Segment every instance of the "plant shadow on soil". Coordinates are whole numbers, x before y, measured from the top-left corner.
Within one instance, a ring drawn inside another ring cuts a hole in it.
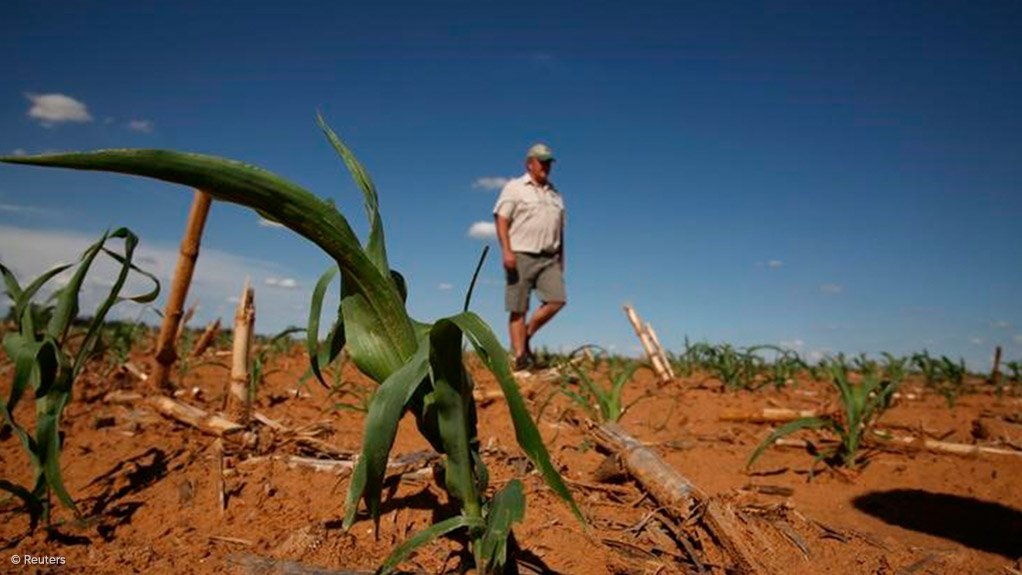
[[[413,494],[402,496],[395,496],[397,482],[391,482],[389,495],[381,502],[381,515],[400,509],[410,509],[433,510],[432,521],[436,523],[458,514],[460,510],[456,504],[449,502],[441,502],[440,498],[427,487]],[[517,564],[515,568],[509,567],[511,573],[554,575],[560,574],[548,566],[541,557],[530,550],[521,547],[512,532],[509,544],[508,554]],[[445,537],[461,544],[463,548],[458,558],[464,564],[471,564],[471,556],[468,552],[468,537],[463,531],[457,531]],[[340,528],[342,521],[331,522],[331,528]]]
[[[914,489],[897,489],[889,491],[871,492],[853,499],[853,504],[858,510],[878,518],[889,524],[952,540],[972,548],[998,554],[1013,560],[1022,556],[1022,511],[999,504],[973,498]]]

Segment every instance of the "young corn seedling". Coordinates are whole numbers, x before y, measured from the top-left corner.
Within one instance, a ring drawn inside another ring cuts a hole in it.
[[[1005,369],[1010,372],[1008,378],[1011,382],[1018,383],[1022,382],[1022,361],[1010,361],[1005,363]]]
[[[882,367],[882,372],[886,378],[893,383],[900,384],[908,373],[911,357],[897,357],[887,352],[883,352],[884,361]]]
[[[923,352],[914,354],[911,358],[911,362],[923,376],[925,384],[931,387],[937,385],[941,377],[940,362],[932,357],[926,349]]]
[[[963,358],[956,362],[947,357],[942,355],[939,360],[939,371],[941,375],[937,383],[934,387],[946,400],[949,408],[954,408],[958,397],[966,391],[965,377],[967,374]]]
[[[1022,379],[1019,378],[1022,376],[1022,362],[1018,361],[1008,361],[1004,363],[1005,376],[1000,379],[995,391],[998,398],[1003,397],[1004,392],[1007,390],[1013,395],[1017,395],[1022,386]]]
[[[277,371],[276,369],[266,369],[272,362],[292,347],[291,334],[304,332],[306,328],[288,327],[270,338],[268,342],[264,342],[250,360],[249,379],[247,391],[247,400],[250,405],[254,405],[260,388],[264,382],[265,377]]]
[[[877,361],[870,359],[866,353],[860,353],[857,357],[853,358],[851,362],[855,370],[864,376],[870,375],[875,376],[880,373],[880,365]]]
[[[128,361],[130,354],[136,347],[140,339],[144,334],[147,327],[139,321],[131,322],[121,321],[109,322],[103,332],[98,346],[106,357],[107,367],[104,376],[108,375]]]
[[[604,422],[617,422],[630,406],[623,404],[623,392],[625,384],[629,382],[640,367],[649,367],[642,363],[629,359],[611,357],[599,346],[585,346],[585,348],[597,351],[590,370],[573,360],[579,357],[582,348],[572,353],[566,363],[579,387],[578,391],[571,390],[566,383],[561,383],[561,391],[587,412],[589,416]],[[607,385],[602,385],[594,379],[601,363],[606,363],[606,373]],[[599,360],[602,356],[607,358],[605,362]]]
[[[841,410],[839,414],[802,418],[785,424],[769,435],[753,452],[745,466],[750,467],[776,440],[804,429],[828,429],[837,435],[838,441],[836,446],[820,450],[814,446],[810,449],[816,453],[812,467],[822,460],[831,465],[856,469],[863,461],[861,451],[864,439],[872,433],[879,419],[889,406],[898,384],[882,379],[874,372],[864,374],[860,383],[854,383],[849,380],[847,369],[834,364],[831,368],[831,382],[839,393]]]
[[[795,351],[772,345],[761,345],[752,347],[747,350],[747,354],[757,354],[763,351],[773,352],[775,356],[773,361],[768,364],[761,362],[756,362],[776,390],[794,382],[798,372],[807,368],[806,364]]]
[[[690,377],[698,370],[706,369],[709,364],[709,359],[713,353],[713,347],[707,343],[702,342],[691,344],[686,335],[684,342],[684,351],[680,354],[675,354],[672,352],[667,352],[668,359],[674,372],[683,377]]]
[[[707,363],[706,368],[712,376],[721,381],[724,388],[733,390],[754,387],[754,379],[759,370],[759,366],[763,363],[763,359],[748,351],[741,351],[725,343],[711,348],[707,352]]]
[[[410,319],[404,304],[407,288],[404,278],[389,266],[376,190],[366,170],[320,117],[318,123],[362,190],[370,232],[364,246],[333,204],[265,170],[243,163],[210,156],[163,150],[116,150],[31,157],[6,157],[5,162],[125,173],[155,178],[205,191],[217,199],[250,207],[267,219],[282,224],[316,244],[338,264],[326,272],[314,288],[307,343],[313,374],[322,382],[321,370],[344,346],[356,366],[379,385],[369,405],[361,455],[351,477],[343,524],[349,528],[355,521],[360,500],[378,527],[386,464],[403,414],[410,410],[420,432],[444,458],[443,484],[452,499],[460,505],[461,513],[433,525],[396,548],[379,571],[390,572],[417,546],[456,530],[466,531],[478,571],[489,573],[501,572],[509,564],[507,553],[512,524],[521,519],[525,504],[521,484],[513,479],[487,501],[488,475],[478,447],[476,407],[472,398],[473,382],[462,361],[462,338],[467,338],[481,361],[495,375],[505,395],[518,443],[550,487],[566,502],[581,522],[582,516],[552,462],[512,376],[506,352],[489,327],[476,314],[467,311],[429,324]],[[339,270],[341,277],[341,298],[338,315],[321,346],[319,339],[319,314],[326,290]]]
[[[79,512],[63,481],[60,463],[61,448],[60,423],[64,409],[71,399],[73,385],[88,359],[94,355],[106,315],[115,303],[128,299],[141,303],[153,302],[159,291],[159,284],[154,276],[140,270],[132,263],[137,237],[124,227],[107,233],[84,252],[77,264],[59,265],[23,287],[11,270],[0,263],[6,293],[11,301],[16,330],[5,334],[2,346],[14,365],[12,385],[7,400],[0,398],[0,412],[4,421],[18,438],[29,459],[34,481],[27,487],[0,478],[0,489],[7,491],[23,501],[29,514],[32,529],[41,518],[48,527],[51,523],[51,493],[77,516]],[[106,254],[121,265],[116,280],[88,323],[84,336],[73,348],[68,345],[72,325],[79,314],[79,293],[94,261],[101,254]],[[127,298],[120,295],[131,271],[140,272],[154,282],[156,287],[148,293]],[[15,418],[16,407],[28,391],[35,397],[35,428],[33,434]],[[75,268],[70,280],[42,305],[33,301],[47,283],[63,272]],[[118,253],[107,247],[108,240],[123,239],[123,253]]]

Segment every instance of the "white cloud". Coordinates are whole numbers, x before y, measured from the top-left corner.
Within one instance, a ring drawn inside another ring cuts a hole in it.
[[[833,350],[829,348],[823,348],[819,349],[810,350],[806,356],[809,361],[814,363],[818,362],[826,357],[832,353],[833,353]]]
[[[37,207],[11,204],[0,203],[0,212],[6,212],[20,214],[42,214],[47,213],[47,211]]]
[[[831,294],[837,294],[842,293],[843,289],[842,285],[836,284],[822,284],[819,289],[822,293]]]
[[[128,129],[134,131],[144,133],[150,133],[153,131],[154,127],[153,123],[148,120],[131,120],[127,125]]]
[[[969,342],[973,344],[974,345],[982,345],[985,341],[981,338],[973,336],[969,338]]]
[[[11,154],[14,156],[23,156],[27,155],[27,151],[21,148],[17,148],[13,150],[12,150]]]
[[[783,266],[783,262],[779,260],[771,260],[767,262],[767,266],[772,269],[777,269]]]
[[[446,283],[441,283],[437,286],[439,290],[444,291],[448,291],[452,290],[454,286],[452,284],[448,283],[444,282]]]
[[[64,122],[89,122],[93,119],[84,103],[66,95],[53,93],[55,94],[25,94],[32,104],[28,114],[31,117],[40,121],[45,127]]]
[[[296,280],[292,278],[285,278],[267,277],[264,281],[265,285],[270,286],[291,289],[298,287],[298,284]]]
[[[796,338],[796,339],[788,341],[780,341],[779,344],[780,347],[792,349],[797,350],[805,346],[805,342],[801,339]]]
[[[1022,344],[1022,334],[1017,334],[1013,336],[1013,341],[1017,343]]]
[[[477,189],[498,190],[504,187],[510,179],[503,177],[492,176],[490,177],[479,177],[472,185],[472,187]]]
[[[282,224],[278,222],[270,220],[260,217],[257,223],[262,227],[283,228],[287,227]]]
[[[1004,320],[1000,320],[991,323],[992,327],[999,329],[1009,329],[1012,327],[1010,323]]]
[[[480,221],[472,224],[468,231],[468,236],[477,239],[494,239],[497,237],[496,230],[496,225],[492,222]]]

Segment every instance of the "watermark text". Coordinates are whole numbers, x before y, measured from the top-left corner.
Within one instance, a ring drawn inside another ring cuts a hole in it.
[[[66,565],[66,558],[62,556],[36,555],[28,554],[15,554],[10,556],[10,563],[14,565],[39,566],[46,565],[54,566],[55,565]]]

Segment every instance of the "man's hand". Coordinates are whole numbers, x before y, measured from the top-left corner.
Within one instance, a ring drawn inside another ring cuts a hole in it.
[[[514,252],[505,249],[502,253],[502,260],[504,268],[507,272],[511,272],[516,270],[516,258]]]

